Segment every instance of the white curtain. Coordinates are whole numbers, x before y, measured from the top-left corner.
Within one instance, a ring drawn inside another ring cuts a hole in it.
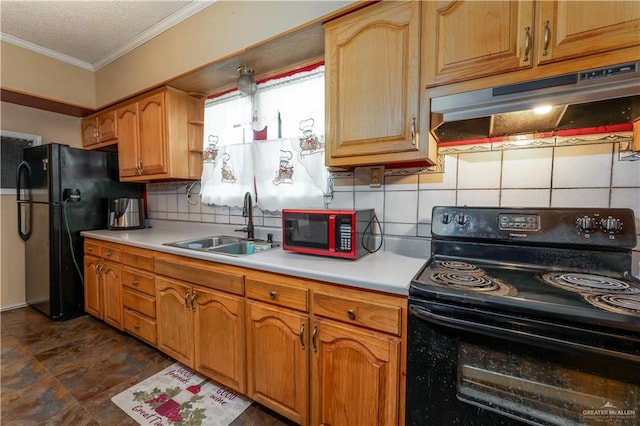
[[[259,84],[255,96],[242,96],[237,92],[227,94],[208,102],[205,107],[205,122],[204,163],[202,179],[202,201],[208,204],[242,206],[244,193],[248,191],[253,193],[255,183],[257,206],[264,210],[275,211],[285,208],[324,208],[324,196],[327,192],[329,174],[324,164],[324,66],[315,69]],[[222,177],[225,165],[232,170],[235,181]]]
[[[232,145],[223,145],[219,147],[214,161],[205,161],[203,167],[201,195],[203,203],[236,207],[243,207],[244,193],[249,192],[255,197],[254,188],[253,155],[253,144],[236,144]]]
[[[254,167],[255,173],[258,205],[262,210],[275,211],[285,208],[324,208],[324,197],[328,192],[328,172],[324,164],[324,151],[307,149],[306,139],[288,138],[268,141],[253,144],[254,148]]]

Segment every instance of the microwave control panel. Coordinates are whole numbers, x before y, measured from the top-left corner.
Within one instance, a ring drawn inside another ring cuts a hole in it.
[[[343,252],[352,252],[352,232],[351,217],[347,216],[339,216],[336,218],[338,222],[336,228],[336,251]]]

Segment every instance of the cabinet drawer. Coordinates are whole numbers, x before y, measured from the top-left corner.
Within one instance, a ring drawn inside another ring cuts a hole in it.
[[[100,256],[104,258],[105,259],[110,260],[116,262],[120,262],[121,258],[121,249],[113,246],[101,246]]]
[[[136,292],[127,288],[124,288],[122,298],[124,307],[141,313],[152,318],[156,318],[156,308],[155,297],[151,297],[141,293]]]
[[[136,290],[151,296],[155,296],[155,286],[154,275],[149,273],[125,267],[122,269],[122,283],[124,287],[128,287]]]
[[[89,241],[85,240],[84,245],[84,253],[96,256],[101,256],[100,247],[100,245],[92,241]]]
[[[196,284],[206,287],[240,295],[244,295],[244,275],[231,272],[223,271],[209,265],[205,262],[193,261],[188,260],[177,263],[170,258],[156,258],[154,261],[155,270],[156,274],[161,275]]]
[[[123,320],[124,330],[154,345],[157,345],[157,334],[156,321],[151,319],[146,318],[128,309],[124,309]]]
[[[247,278],[245,292],[249,298],[301,311],[308,312],[308,290],[303,288],[297,288],[285,285],[259,280]]]
[[[121,262],[125,265],[141,269],[148,271],[153,271],[153,252],[147,250],[131,247],[123,248],[121,255]]]
[[[314,292],[313,297],[313,306],[314,314],[330,318],[347,323],[354,324],[373,329],[397,335],[401,335],[401,308],[397,306],[393,306],[358,300],[337,297],[319,292]]]

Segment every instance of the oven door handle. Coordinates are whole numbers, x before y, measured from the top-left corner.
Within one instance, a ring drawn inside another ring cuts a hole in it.
[[[422,307],[410,305],[409,312],[415,316],[425,321],[435,324],[447,327],[452,327],[463,330],[474,330],[495,337],[512,340],[535,345],[539,345],[543,343],[548,347],[559,349],[565,351],[570,348],[582,351],[586,351],[597,355],[617,358],[635,362],[640,362],[640,356],[605,349],[591,346],[575,342],[562,340],[551,337],[538,335],[521,331],[504,328],[496,326],[438,314],[432,312]]]

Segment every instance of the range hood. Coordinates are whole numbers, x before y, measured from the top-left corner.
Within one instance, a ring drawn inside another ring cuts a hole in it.
[[[589,132],[631,130],[631,122],[640,115],[640,61],[604,68],[594,69],[516,84],[433,98],[431,102],[432,124],[431,132],[438,143],[481,143],[515,135],[551,135],[561,133],[567,135]],[[549,111],[545,114],[540,114],[533,109],[545,106]]]

